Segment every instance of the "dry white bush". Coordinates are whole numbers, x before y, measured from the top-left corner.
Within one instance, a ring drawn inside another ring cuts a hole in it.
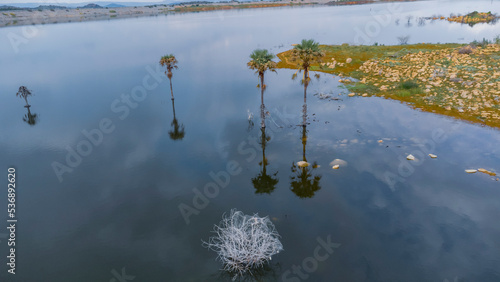
[[[271,256],[276,254],[283,250],[283,246],[279,240],[280,237],[273,224],[268,217],[259,217],[257,213],[252,216],[243,214],[241,211],[237,211],[233,209],[229,216],[223,215],[222,221],[214,227],[215,236],[209,238],[209,242],[203,242],[203,246],[208,248],[218,253],[218,257],[223,263],[225,270],[235,274],[234,279],[248,272],[252,275],[252,269],[256,269],[261,267],[271,259]]]

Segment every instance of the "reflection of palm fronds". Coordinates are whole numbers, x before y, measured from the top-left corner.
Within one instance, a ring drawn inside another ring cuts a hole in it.
[[[276,176],[277,176],[278,172],[275,173],[271,175],[268,175],[264,169],[263,171],[261,171],[257,177],[253,178],[252,179],[252,183],[255,189],[256,189],[255,193],[258,194],[271,194],[275,189],[279,181]]]
[[[312,171],[317,165],[315,162],[312,166],[312,170],[310,167],[298,167],[294,162],[291,169],[294,174],[291,178],[291,191],[301,198],[311,198],[314,196],[315,192],[321,189],[320,185],[321,176],[315,175],[317,176],[312,176]]]
[[[34,126],[37,122],[38,118],[36,113],[32,115],[28,106],[28,113],[23,117],[23,121],[27,123],[31,126]]]
[[[183,139],[185,135],[184,126],[182,123],[180,126],[177,120],[178,119],[174,119],[171,124],[171,125],[173,128],[173,130],[171,130],[168,132],[171,139],[174,140],[181,140]]]

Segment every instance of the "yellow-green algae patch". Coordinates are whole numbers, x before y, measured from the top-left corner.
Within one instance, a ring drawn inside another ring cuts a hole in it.
[[[349,90],[357,95],[366,96],[381,96],[409,103],[416,108],[494,127],[500,128],[500,45],[494,44],[475,48],[458,44],[424,44],[389,46],[351,46],[345,44],[333,46],[320,45],[326,54],[323,60],[323,64],[313,66],[311,70],[354,78],[358,81],[344,79],[340,80]],[[279,59],[278,68],[297,68],[290,60],[290,50],[277,55]]]

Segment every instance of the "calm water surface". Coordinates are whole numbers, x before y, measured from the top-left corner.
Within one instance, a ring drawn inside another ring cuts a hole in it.
[[[484,281],[500,281],[500,182],[483,173],[468,174],[463,171],[470,168],[500,169],[500,131],[420,111],[398,102],[377,98],[348,98],[334,76],[323,75],[308,86],[307,127],[302,127],[303,86],[291,79],[292,69],[266,74],[266,132],[260,130],[260,96],[257,76],[245,66],[254,48],[268,48],[275,54],[308,37],[325,44],[356,43],[357,32],[371,32],[366,44],[397,44],[397,37],[410,35],[410,42],[465,42],[493,37],[499,32],[499,24],[470,26],[438,21],[418,25],[417,17],[476,11],[500,12],[499,1],[429,1],[402,4],[393,15],[386,4],[342,7],[317,7],[209,12],[146,18],[37,26],[35,35],[17,46],[17,53],[9,41],[9,34],[22,35],[23,27],[0,28],[0,97],[0,159],[5,176],[10,165],[17,169],[17,275],[6,275],[7,231],[0,231],[1,281],[117,281],[122,271],[137,281],[224,281],[230,279],[219,272],[221,266],[214,253],[201,247],[201,239],[207,240],[223,213],[234,207],[249,214],[269,215],[281,235],[285,251],[275,256],[261,281],[285,281],[283,276],[313,254],[319,238],[341,244],[325,261],[319,262],[315,271],[307,273],[309,281]],[[226,175],[228,163],[237,169],[214,198],[186,222],[178,208],[182,203],[193,207],[194,189],[202,190],[217,175]],[[180,63],[172,78],[176,105],[171,103],[168,79],[156,66],[161,55],[173,52]],[[30,126],[23,118],[29,118],[23,101],[14,95],[22,84],[32,90],[30,114],[36,123]],[[84,132],[94,132],[104,122],[114,130],[89,147]],[[55,162],[69,166],[68,160],[75,166],[59,180],[52,166]],[[303,173],[293,165],[303,159],[321,166]],[[7,219],[6,191],[0,203],[1,218]],[[68,152],[78,150],[85,152],[80,164]],[[334,158],[346,161],[337,171],[330,168]],[[342,100],[319,100],[319,93],[330,94]],[[412,152],[420,161],[410,162],[404,158]],[[138,93],[145,80],[150,90]],[[132,92],[140,102],[125,100]],[[389,21],[376,21],[381,12]],[[427,157],[428,152],[438,155],[437,160]]]

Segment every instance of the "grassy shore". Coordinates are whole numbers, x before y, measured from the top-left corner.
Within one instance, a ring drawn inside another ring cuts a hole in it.
[[[500,44],[484,44],[476,46],[453,44],[425,44],[390,46],[350,46],[346,44],[339,46],[320,46],[326,53],[323,64],[313,66],[311,70],[333,74],[338,76],[349,92],[349,96],[379,96],[409,103],[416,108],[498,128],[500,127]],[[278,68],[285,68],[296,69],[295,65],[290,62],[290,50],[277,55],[279,59]]]

